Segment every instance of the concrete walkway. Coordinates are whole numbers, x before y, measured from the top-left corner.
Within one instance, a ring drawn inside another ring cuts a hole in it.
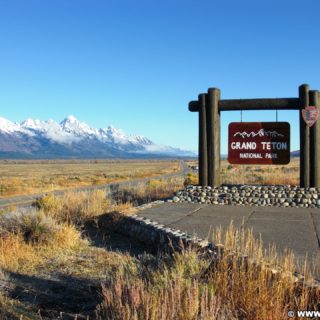
[[[211,240],[212,236],[212,229],[221,225],[225,230],[233,219],[235,227],[240,227],[243,221],[245,227],[252,228],[254,235],[257,237],[261,236],[265,247],[268,247],[268,243],[272,243],[276,245],[280,254],[285,248],[292,249],[299,263],[303,260],[307,254],[310,262],[313,260],[317,267],[316,276],[320,278],[320,209],[308,209],[263,207],[221,206],[193,204],[182,204],[166,203],[148,209],[142,210],[139,214],[152,220],[199,237]]]

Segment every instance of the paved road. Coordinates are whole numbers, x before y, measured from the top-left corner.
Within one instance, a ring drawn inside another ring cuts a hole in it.
[[[52,193],[58,196],[70,191],[90,191],[98,189],[105,189],[109,193],[113,194],[117,192],[119,188],[128,187],[134,187],[142,183],[145,183],[151,179],[166,179],[181,176],[185,176],[190,170],[187,164],[183,160],[180,163],[181,168],[179,172],[175,172],[170,174],[156,176],[149,178],[134,179],[120,182],[116,183],[112,183],[103,185],[87,186],[72,189],[53,191]],[[48,193],[47,191],[46,193],[42,193],[30,195],[17,196],[4,198],[0,199],[0,209],[11,206],[27,206],[32,204],[36,199],[41,197]]]
[[[275,207],[256,207],[222,206],[191,204],[182,204],[167,203],[143,210],[139,214],[150,219],[166,225],[203,238],[212,239],[212,229],[221,225],[224,229],[228,227],[232,219],[235,226],[240,227],[243,221],[245,226],[252,229],[254,234],[257,238],[261,235],[265,247],[268,247],[268,243],[274,243],[281,253],[286,248],[292,249],[299,262],[308,254],[309,262],[314,261],[318,268],[316,275],[320,280],[320,209],[314,209],[281,208]]]

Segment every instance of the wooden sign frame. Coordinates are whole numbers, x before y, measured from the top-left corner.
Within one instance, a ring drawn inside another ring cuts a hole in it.
[[[320,121],[317,121],[311,128],[307,126],[303,119],[301,110],[311,105],[317,107],[320,113],[320,95],[319,91],[309,89],[309,85],[304,84],[299,87],[299,96],[295,98],[257,99],[246,99],[224,100],[220,100],[220,89],[216,88],[209,88],[207,92],[199,95],[197,101],[191,101],[189,104],[189,111],[194,112],[199,112],[199,185],[220,186],[220,115],[221,111],[260,110],[298,110],[300,122],[300,187],[316,187],[320,188]]]

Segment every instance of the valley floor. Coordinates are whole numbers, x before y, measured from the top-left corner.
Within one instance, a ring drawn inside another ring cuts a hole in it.
[[[63,190],[86,186],[100,185],[140,178],[151,178],[155,176],[164,175],[180,171],[180,161],[150,160],[120,160],[116,161],[112,160],[80,160],[66,161],[62,160],[16,161],[13,160],[9,161],[4,160],[0,162],[0,198],[3,198],[16,195],[24,195],[35,194],[57,190]]]

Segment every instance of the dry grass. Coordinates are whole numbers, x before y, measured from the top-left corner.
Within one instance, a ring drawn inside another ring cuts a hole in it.
[[[44,212],[35,210],[26,210],[22,209],[19,211],[15,211],[10,213],[4,214],[0,217],[0,236],[5,239],[9,234],[22,235],[27,242],[40,243],[47,243],[51,242],[54,236],[58,232],[59,227],[55,221],[51,218],[45,215]]]
[[[180,171],[180,166],[179,161],[164,161],[150,160],[146,161],[140,160],[125,161],[95,160],[90,161],[0,161],[0,197],[6,197],[15,195],[34,194],[55,190],[59,190],[84,186],[98,185],[138,178],[147,178],[155,176]]]
[[[122,320],[141,319],[145,320],[158,319],[174,319],[178,320],[193,319],[234,319],[232,314],[221,302],[218,297],[213,294],[213,288],[198,280],[199,275],[208,263],[204,260],[201,260],[195,252],[189,251],[182,254],[175,254],[173,260],[166,257],[162,257],[154,258],[146,256],[139,261],[135,268],[124,268],[117,270],[116,274],[111,274],[103,286],[103,294],[104,300],[102,304],[97,308],[99,319],[113,319]]]
[[[286,319],[288,310],[319,310],[320,289],[314,290],[295,284],[292,277],[287,275],[283,277],[280,273],[276,275],[270,272],[270,268],[279,266],[285,271],[295,270],[293,254],[287,254],[282,260],[277,257],[273,247],[268,251],[263,251],[261,242],[254,239],[251,231],[237,230],[231,225],[223,237],[221,229],[215,232],[215,240],[225,245],[225,253],[220,258],[219,262],[214,262],[193,250],[188,250],[181,254],[175,252],[173,260],[162,257],[151,259],[141,259],[136,268],[119,269],[116,273],[109,274],[103,288],[104,301],[97,310],[101,319],[117,319],[121,320],[138,319],[148,320],[153,319],[243,319],[253,320],[260,319]],[[248,254],[248,259],[240,258],[240,251]]]
[[[62,275],[62,277],[70,277],[71,283],[83,279],[90,281],[98,288],[99,282],[105,274],[107,269],[112,268],[116,269],[119,264],[128,264],[133,258],[129,255],[108,251],[104,249],[91,246],[88,240],[82,238],[80,232],[73,227],[65,226],[55,236],[56,245],[50,245],[26,243],[22,237],[16,236],[11,236],[5,239],[0,239],[0,268],[4,269],[6,274],[18,274],[21,278],[31,279],[34,277],[42,281]],[[6,297],[0,290],[0,319],[21,319],[22,314],[24,319],[38,319],[38,306],[26,303],[25,301]],[[64,300],[73,300],[74,298],[66,295],[62,292],[59,299]],[[54,309],[60,303],[54,300],[46,302],[52,305],[50,309]],[[32,289],[34,292],[36,302],[37,286],[36,283]],[[62,286],[68,286],[67,282],[61,284],[57,283],[57,290]],[[50,279],[46,293],[50,298]],[[81,304],[77,305],[79,314],[83,307]],[[80,290],[84,290],[79,283],[79,294],[83,295]],[[51,315],[48,319],[56,319],[56,316]],[[22,288],[28,293],[28,287]],[[17,296],[23,296],[23,291]],[[44,305],[40,311],[45,311]],[[0,282],[4,280],[0,276]],[[39,291],[39,296],[43,293]],[[17,284],[24,286],[23,281],[22,284]]]
[[[115,196],[114,195],[115,200],[118,204],[125,203],[130,203],[133,205],[138,205],[156,200],[168,198],[173,196],[174,192],[178,190],[183,188],[184,178],[180,177],[172,177],[174,178],[162,179],[150,179],[147,184],[143,183],[139,183],[133,187],[129,187],[121,188]]]
[[[129,255],[94,247],[81,233],[81,229],[87,220],[95,219],[104,212],[119,210],[117,206],[105,198],[105,194],[100,190],[89,193],[69,193],[60,198],[49,195],[38,202],[41,211],[30,211],[28,217],[22,213],[10,217],[4,214],[0,217],[1,230],[0,243],[0,270],[40,276],[60,273],[81,279],[103,280],[102,293],[103,300],[96,310],[97,319],[142,319],[190,320],[207,319],[244,319],[250,320],[263,319],[287,319],[287,310],[318,310],[320,293],[294,283],[293,275],[284,273],[270,273],[270,269],[281,268],[285,273],[296,270],[294,255],[290,252],[281,258],[274,247],[264,250],[261,241],[255,239],[251,230],[235,229],[232,224],[224,233],[221,229],[214,230],[214,243],[224,245],[224,252],[220,257],[219,262],[213,261],[207,256],[188,248],[182,253],[175,253],[171,256],[163,255],[154,256],[145,254],[136,259]],[[0,294],[0,319],[12,318],[17,320],[19,314],[25,314],[24,319],[36,318],[36,310],[30,317],[23,305],[16,300],[11,300]],[[182,184],[182,179],[171,184],[151,180],[147,189],[130,190],[142,197],[163,195]],[[307,279],[312,276],[305,263],[304,273]],[[119,208],[127,207],[126,203]]]
[[[106,198],[105,192],[101,190],[97,190],[90,192],[69,192],[60,197],[50,194],[38,200],[37,204],[40,210],[31,209],[18,211],[4,214],[0,216],[0,269],[25,271],[29,271],[43,263],[49,258],[69,251],[75,251],[90,247],[88,240],[82,238],[81,229],[86,221],[90,220],[106,212],[121,211],[129,207],[129,204],[116,205]]]
[[[293,158],[288,165],[232,165],[226,160],[221,161],[221,169],[220,173],[221,183],[226,184],[252,184],[275,185],[279,184],[294,185],[299,185],[299,159]],[[191,184],[196,185],[198,184],[198,173],[190,173],[185,181],[185,185]],[[188,162],[189,165],[197,165],[197,162]]]
[[[159,199],[169,197],[171,197],[176,190],[181,188],[182,184],[183,186],[183,181],[184,181],[182,177],[174,177],[176,178],[165,179],[153,180],[149,180],[146,187],[136,188],[136,191],[139,196],[143,197],[147,197],[153,199]]]
[[[295,283],[293,273],[296,269],[296,260],[292,252],[287,252],[280,256],[275,247],[270,247],[266,250],[263,249],[262,241],[255,239],[251,230],[236,230],[232,224],[224,234],[220,228],[215,232],[214,239],[215,243],[222,243],[225,247],[225,252],[221,260],[213,271],[211,278],[215,286],[217,294],[223,301],[232,302],[232,309],[236,311],[238,315],[243,316],[248,319],[286,319],[288,310],[318,310],[319,306],[318,303],[320,295],[320,289],[313,290]],[[306,261],[303,273],[306,281],[312,278],[312,274]],[[271,269],[283,271],[275,274],[271,272]],[[247,258],[243,258],[244,253]]]
[[[198,185],[199,181],[198,178],[198,174],[196,173],[188,173],[186,178],[184,182],[184,186],[191,185]]]
[[[275,185],[280,184],[295,185],[299,185],[299,159],[292,159],[290,164],[281,166],[279,165],[258,166],[256,165],[233,165],[229,164],[227,160],[221,162],[221,179],[222,183],[241,184],[256,184]]]
[[[0,209],[0,216],[3,214],[12,212],[17,210],[17,207],[13,205],[12,206],[8,206]]]
[[[82,225],[86,221],[113,209],[111,202],[111,200],[106,198],[106,194],[104,190],[95,190],[88,192],[67,192],[60,196],[56,196],[51,193],[41,198],[36,202],[36,206],[43,210],[57,221],[77,225]]]
[[[81,238],[81,233],[73,226],[65,223],[60,224],[49,217],[43,215],[40,211],[39,216],[43,217],[40,222],[36,220],[36,224],[26,222],[30,225],[22,225],[29,218],[29,214],[27,211],[24,215],[20,215],[20,221],[16,218],[12,219],[18,224],[13,229],[10,223],[1,223],[0,250],[0,269],[15,272],[22,272],[33,273],[38,266],[44,263],[49,259],[63,251],[65,252],[77,250],[83,246],[87,246],[87,241]],[[30,212],[31,217],[34,212]]]
[[[0,294],[0,320],[17,319],[22,315],[17,312],[16,311],[16,305],[15,301],[9,299],[5,296]],[[29,319],[24,317],[23,317],[23,319]]]
[[[61,198],[48,197],[41,200],[42,208],[37,211],[33,209],[18,211],[11,214],[7,213],[0,216],[0,271],[4,270],[4,275],[0,275],[0,289],[2,283],[6,283],[5,274],[17,274],[21,277],[40,279],[44,281],[52,276],[55,278],[58,273],[66,277],[72,277],[73,281],[81,281],[75,279],[92,279],[92,283],[97,286],[109,268],[117,268],[118,264],[128,265],[133,258],[126,254],[117,253],[93,246],[87,238],[82,235],[81,226],[87,221],[103,213],[102,208],[113,210],[123,209],[124,206],[117,207],[113,206],[106,207],[105,195],[98,190],[88,194],[80,193],[70,193]],[[18,300],[6,297],[0,290],[0,319],[22,319],[33,319],[37,318],[38,309]],[[73,299],[62,294],[61,299]],[[58,284],[58,288],[67,284]],[[79,311],[84,306],[78,305]],[[57,302],[51,301],[53,307]],[[71,207],[76,204],[76,208]],[[75,216],[80,213],[80,217]],[[36,290],[33,286],[31,290]],[[23,291],[19,294],[24,295]],[[50,286],[50,280],[47,285]]]

